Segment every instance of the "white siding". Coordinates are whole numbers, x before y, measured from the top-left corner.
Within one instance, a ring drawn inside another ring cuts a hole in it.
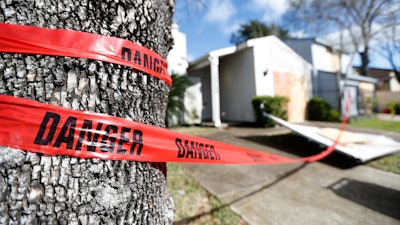
[[[255,63],[254,67],[255,72],[254,74],[256,81],[256,95],[261,95],[274,96],[274,84],[273,80],[274,58],[274,54],[271,50],[271,45],[270,41],[265,41],[262,43],[256,44],[254,48],[254,59]]]
[[[201,79],[198,77],[190,77],[190,79],[193,85],[187,88],[184,98],[184,104],[187,111],[184,116],[184,123],[187,124],[201,124],[202,108],[203,110],[202,101],[201,85],[202,87]]]
[[[292,49],[277,38],[273,36],[266,37],[268,41],[263,41],[255,44],[254,50],[255,66],[256,88],[256,95],[266,95],[273,96],[275,92],[274,93],[273,71],[283,72],[287,72],[292,74],[303,75],[306,77],[307,83],[309,96],[311,96],[311,90],[312,86],[311,79],[311,65],[305,61],[302,57],[297,54]],[[265,76],[264,71],[269,71]]]
[[[320,45],[316,44],[311,45],[311,49],[313,57],[313,65],[315,70],[319,70],[329,72],[336,72],[333,67],[331,57],[325,46]]]
[[[177,24],[173,24],[171,29],[172,35],[174,39],[174,44],[167,57],[168,65],[168,71],[170,74],[175,73],[181,75],[186,73],[186,70],[188,66],[187,57],[186,35],[186,34],[183,33],[179,31],[179,27]]]
[[[351,55],[347,54],[341,54],[341,73],[345,74],[349,74],[353,72],[352,70],[353,70],[352,62],[353,58]]]
[[[193,71],[189,71],[190,78],[199,79],[201,84],[199,88],[200,88],[200,97],[198,98],[192,99],[192,101],[195,101],[194,105],[201,105],[201,110],[199,115],[201,120],[206,121],[211,121],[212,117],[212,111],[211,90],[211,82],[210,67],[206,67]],[[189,108],[187,105],[184,106]]]

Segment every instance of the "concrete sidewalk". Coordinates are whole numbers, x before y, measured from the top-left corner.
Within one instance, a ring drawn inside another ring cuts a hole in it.
[[[353,160],[337,153],[335,153],[320,162],[306,164],[302,163],[275,165],[260,165],[256,166],[242,165],[222,165],[182,164],[183,168],[211,193],[216,196],[251,225],[282,224],[319,224],[400,224],[400,175],[377,170],[363,165],[356,165]],[[263,128],[229,128],[204,136],[208,138],[262,151],[293,157],[300,157],[320,151],[321,147],[302,138],[292,134],[284,128],[267,129]]]
[[[377,115],[377,116],[379,119],[391,121],[400,121],[400,115],[397,114],[397,115],[386,114],[380,113],[378,114]]]

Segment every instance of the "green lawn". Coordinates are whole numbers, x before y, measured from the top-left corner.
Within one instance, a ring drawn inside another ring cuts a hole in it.
[[[355,126],[361,127],[378,129],[383,130],[396,132],[400,133],[400,121],[394,121],[382,120],[375,117],[371,118],[365,119],[360,119],[352,121],[351,121],[350,125]]]
[[[179,163],[167,163],[168,171],[167,184],[169,192],[174,200],[174,203],[176,208],[174,221],[174,225],[247,225],[240,217],[230,210],[229,206],[225,205],[219,200],[208,192],[195,180],[183,171]]]
[[[350,125],[353,126],[369,128],[384,130],[389,131],[396,132],[400,133],[400,121],[393,121],[383,120],[376,118],[370,118],[366,119],[362,119],[351,121]],[[392,172],[400,175],[400,153],[387,156],[368,162],[367,165],[372,167],[386,171]]]

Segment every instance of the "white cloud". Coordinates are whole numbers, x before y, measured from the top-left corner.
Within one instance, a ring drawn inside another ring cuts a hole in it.
[[[277,1],[271,0],[252,0],[251,4],[252,3],[256,9],[268,8],[268,9],[272,10],[278,14],[281,14],[286,11],[286,10],[288,6],[288,2],[284,0]]]
[[[291,37],[296,38],[305,38],[309,37],[308,33],[304,30],[297,30],[295,31],[290,33]]]
[[[330,33],[325,36],[321,37],[321,39],[325,41],[330,45],[337,49],[344,51],[350,52],[354,52],[358,51],[355,47],[351,39],[351,38],[350,34],[348,30],[343,30],[339,31],[335,31]],[[361,30],[357,27],[353,27],[352,30],[353,35],[358,36],[359,36],[360,32],[358,31]]]
[[[230,0],[215,0],[210,2],[210,3],[207,7],[207,11],[204,18],[206,22],[217,23],[226,23],[236,12],[236,8],[235,8]]]
[[[221,29],[223,33],[227,35],[231,35],[234,32],[238,31],[241,25],[242,23],[243,25],[243,21],[239,20],[238,20],[234,21],[235,22],[229,24],[225,24]]]
[[[362,40],[362,32],[360,26],[354,26],[347,29],[339,30],[330,33],[323,37],[322,38],[330,43],[330,44],[339,49],[344,49],[352,52],[363,51],[364,47]],[[379,24],[374,23],[371,28],[373,32],[377,33],[369,43],[370,50],[376,50],[379,45],[380,44],[388,41],[388,37],[386,32],[389,31],[383,27]],[[358,49],[355,48],[354,40],[352,39],[358,40]],[[400,26],[396,27],[400,33]]]
[[[263,11],[264,13],[262,17],[262,20],[268,22],[277,22],[282,14],[285,13],[289,6],[288,1],[289,0],[253,0],[248,4],[248,8],[254,11],[258,12]]]

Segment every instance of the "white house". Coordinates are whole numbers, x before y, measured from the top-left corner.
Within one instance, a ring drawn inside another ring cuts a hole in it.
[[[276,95],[289,97],[288,110],[289,121],[294,122],[304,121],[305,117],[306,104],[312,94],[311,65],[283,42],[275,36],[268,36],[249,40],[240,45],[216,50],[210,52],[206,55],[190,63],[187,74],[191,77],[196,77],[201,80],[202,106],[202,111],[201,115],[202,121],[212,121],[216,127],[222,126],[220,121],[255,122],[251,101],[254,96],[263,95],[274,96]]]
[[[186,108],[186,112],[182,112],[181,115],[173,115],[168,118],[167,117],[169,125],[188,124],[196,124],[200,123],[200,119],[199,115],[201,114],[201,101],[195,101],[192,99],[201,99],[201,95],[200,90],[201,84],[196,78],[192,79],[193,85],[189,87],[186,91],[184,100],[184,104]],[[174,44],[167,57],[168,65],[168,70],[170,74],[175,74],[185,76],[187,72],[188,65],[187,54],[187,45],[186,34],[179,31],[179,27],[177,23],[173,23],[171,28],[171,32],[174,39]]]
[[[173,73],[182,75],[185,74],[188,67],[187,52],[187,47],[186,34],[179,31],[179,26],[177,23],[173,23],[171,27],[171,32],[174,39],[174,44],[167,57],[168,65],[168,71],[170,74],[174,74]]]

